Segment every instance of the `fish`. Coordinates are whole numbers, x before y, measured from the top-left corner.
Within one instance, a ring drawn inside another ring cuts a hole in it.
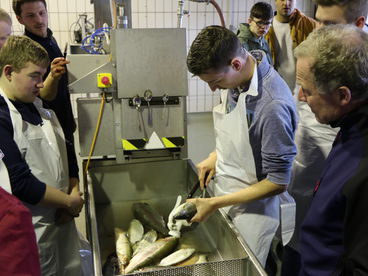
[[[199,254],[195,253],[193,255],[183,261],[180,262],[174,265],[177,267],[192,265],[194,265],[199,259]]]
[[[208,262],[208,258],[206,254],[200,254],[198,259],[196,263],[194,264],[199,264],[206,263]]]
[[[134,256],[130,261],[128,265],[125,269],[125,273],[128,274],[140,268],[144,267],[161,259],[165,257],[171,253],[176,247],[178,242],[178,238],[172,237],[165,237],[167,238],[160,239],[156,241],[150,245],[146,247]]]
[[[150,230],[144,234],[143,238],[137,243],[135,245],[137,246],[133,246],[133,256],[134,256],[140,251],[144,248],[146,247],[157,240],[157,232],[154,230],[152,229]]]
[[[157,265],[160,266],[171,266],[181,262],[189,258],[195,251],[195,249],[193,248],[187,248],[185,249],[180,249],[169,255],[161,260],[161,262]]]
[[[147,266],[142,268],[141,268],[136,271],[141,272],[152,272],[154,271],[166,269],[166,267],[151,266]]]
[[[115,228],[116,249],[116,254],[118,258],[119,262],[119,266],[121,273],[124,269],[124,268],[129,262],[132,256],[132,251],[130,243],[128,238],[125,232],[118,228]]]
[[[134,216],[139,220],[146,226],[157,231],[165,236],[167,236],[169,231],[162,216],[157,212],[157,210],[147,203],[141,202],[137,202],[139,203],[134,203],[132,206]]]
[[[140,221],[136,219],[133,219],[130,223],[128,230],[128,234],[129,240],[132,245],[141,240],[143,236],[144,232],[144,228]]]
[[[152,243],[156,241],[158,236],[156,231],[152,229],[150,230],[144,234],[143,239],[144,240],[148,241],[148,242]]]
[[[189,221],[197,212],[197,209],[195,204],[191,202],[186,202],[180,205],[174,210],[173,217],[174,220],[184,220],[184,219]]]

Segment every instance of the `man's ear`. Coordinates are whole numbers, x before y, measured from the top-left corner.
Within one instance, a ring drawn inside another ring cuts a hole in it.
[[[360,28],[363,28],[365,24],[366,18],[363,16],[359,16],[355,21],[355,25]]]
[[[248,24],[251,24],[252,20],[251,18],[248,18]]]
[[[24,25],[24,23],[21,17],[22,16],[18,16],[18,14],[16,17],[19,23],[23,25]]]
[[[237,57],[236,57],[232,59],[231,62],[231,67],[236,71],[240,71],[242,68],[243,64],[241,60]]]
[[[5,65],[3,69],[3,72],[2,72],[5,77],[10,81],[12,77],[11,74],[13,71],[13,69],[11,65]]]
[[[350,103],[351,101],[351,91],[348,87],[344,86],[337,88],[338,96],[339,97],[338,99],[341,106],[344,106]]]

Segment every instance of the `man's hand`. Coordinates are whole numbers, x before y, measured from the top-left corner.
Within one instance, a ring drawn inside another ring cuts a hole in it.
[[[198,175],[200,182],[201,189],[203,190],[204,187],[207,187],[212,177],[215,175],[217,157],[216,150],[209,155],[209,157],[196,165],[198,171]]]
[[[69,186],[68,191],[69,195],[73,190],[79,191],[78,192],[80,191],[79,186],[79,179],[75,177],[70,177],[69,180]]]
[[[44,82],[44,87],[40,89],[40,97],[45,100],[51,101],[54,100],[57,95],[58,91],[58,84],[61,77],[61,76],[67,72],[66,66],[65,65],[71,63],[63,57],[56,57],[51,63],[50,68],[50,72]]]
[[[81,197],[83,193],[82,193],[75,189],[73,189],[70,194],[69,197],[69,204],[67,209],[66,209],[72,216],[77,217],[83,208],[84,202],[83,198]]]
[[[66,209],[57,209],[55,213],[55,221],[56,225],[59,225],[64,224],[72,220],[73,220],[74,216],[72,216],[68,211],[67,213]]]
[[[215,204],[214,205],[215,198],[196,198],[192,199],[187,199],[187,202],[191,202],[195,204],[197,209],[197,212],[190,222],[201,222],[206,220],[213,212],[217,210],[217,208]]]
[[[65,65],[70,63],[69,61],[62,57],[57,57],[51,62],[50,69],[50,73],[51,77],[57,80],[61,78],[62,75],[66,73],[66,67]]]

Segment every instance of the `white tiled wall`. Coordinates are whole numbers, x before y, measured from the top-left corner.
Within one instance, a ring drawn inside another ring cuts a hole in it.
[[[46,0],[48,6],[49,16],[49,26],[53,31],[56,39],[61,47],[67,42],[71,42],[70,31],[73,23],[77,21],[79,13],[87,13],[87,18],[93,23],[93,5],[90,4],[90,0]],[[177,26],[177,14],[178,0],[131,0],[132,6],[132,28],[172,28]],[[199,31],[205,26],[215,24],[220,24],[220,19],[214,7],[209,4],[185,1],[184,8],[189,11],[189,15],[183,17],[182,23],[182,27],[187,29],[187,49]],[[219,92],[214,93],[199,79],[188,74],[189,84],[189,95],[187,100],[189,112],[196,112],[211,111],[213,106],[219,103]],[[257,0],[217,0],[217,2],[222,9],[224,15],[226,26],[235,30],[240,23],[246,21],[249,16],[250,9]],[[19,34],[23,33],[23,28],[17,21],[11,7],[12,0],[0,0],[0,6],[11,14],[13,21],[13,29],[15,34]],[[297,7],[302,11],[308,15],[312,15],[314,7],[310,0],[298,0]],[[262,0],[269,3],[274,4],[274,0]]]
[[[177,26],[177,13],[178,1],[172,0],[132,0],[132,27],[135,28],[163,28],[172,28]],[[191,43],[199,31],[206,26],[215,24],[220,25],[220,19],[214,7],[210,4],[185,1],[184,8],[189,11],[189,15],[183,17],[182,23],[182,27],[187,29],[187,48],[189,49]],[[213,106],[219,103],[219,92],[214,93],[199,79],[188,74],[189,86],[189,90],[187,102],[188,112],[196,112],[211,111]],[[226,25],[230,29],[235,30],[239,24],[246,21],[249,16],[251,7],[260,0],[217,0],[217,2],[222,9]],[[310,0],[304,0],[302,1],[297,1],[297,7],[307,15],[312,15],[314,7]],[[261,0],[269,3],[274,6],[274,0]]]
[[[73,40],[69,38],[69,31],[72,24],[78,20],[78,15],[83,13],[87,13],[87,18],[92,22],[94,22],[93,15],[94,17],[94,11],[93,6],[90,2],[90,0],[46,0],[48,10],[49,14],[49,27],[53,32],[56,39],[60,47],[63,48],[66,42],[70,42]],[[14,34],[22,34],[24,30],[23,26],[19,24],[14,13],[12,9],[12,0],[0,0],[0,7],[6,10],[11,15],[13,23],[13,28]]]

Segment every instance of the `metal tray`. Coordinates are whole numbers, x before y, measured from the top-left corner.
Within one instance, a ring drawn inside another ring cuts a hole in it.
[[[108,255],[115,251],[114,227],[120,227],[126,229],[133,216],[131,207],[134,202],[147,202],[159,211],[166,219],[175,204],[178,194],[186,195],[190,189],[197,180],[196,169],[190,160],[178,160],[162,161],[127,164],[117,164],[113,161],[101,161],[93,160],[85,180],[87,185],[85,186],[87,237],[92,245],[95,275],[102,276],[102,266]],[[224,276],[267,275],[247,245],[224,212],[220,210],[214,213],[208,220],[191,229],[182,235],[181,241],[189,238],[200,250],[208,255],[209,262],[182,267],[174,267],[130,274],[128,275],[155,275],[159,276],[172,275]]]

